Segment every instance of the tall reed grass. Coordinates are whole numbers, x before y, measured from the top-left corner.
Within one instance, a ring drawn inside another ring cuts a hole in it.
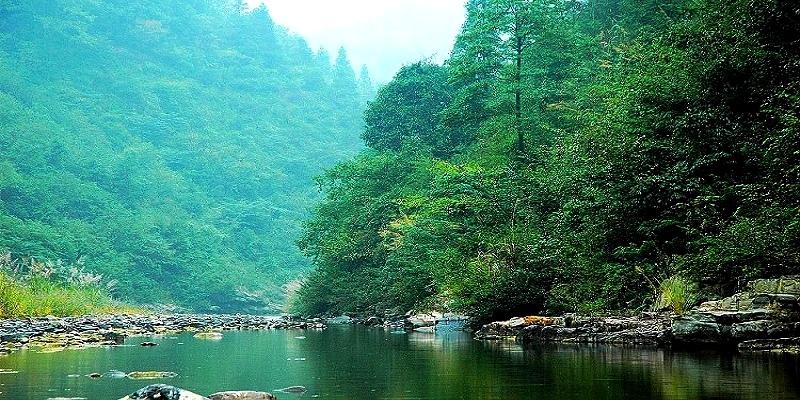
[[[60,261],[54,262],[31,259],[14,259],[9,252],[0,253],[0,318],[36,317],[41,316],[71,316],[89,314],[103,314],[125,312],[137,312],[134,308],[113,299],[109,291],[113,286],[113,281],[105,282],[101,275],[84,271],[81,261],[66,266]]]
[[[698,297],[696,285],[680,275],[673,275],[659,282],[654,308],[659,309],[671,309],[675,314],[682,315],[689,311],[698,299]]]

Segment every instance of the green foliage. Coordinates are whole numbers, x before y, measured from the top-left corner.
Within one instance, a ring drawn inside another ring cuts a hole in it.
[[[247,13],[239,3],[220,0],[200,1],[77,2],[32,0],[0,12],[0,226],[0,248],[8,248],[15,256],[52,260],[85,260],[86,269],[115,279],[114,296],[141,303],[174,303],[200,311],[239,311],[234,303],[237,291],[270,293],[264,302],[282,303],[282,286],[310,267],[294,245],[307,211],[317,200],[311,177],[359,150],[358,131],[370,83],[357,81],[343,50],[333,63],[325,51],[315,54],[302,39],[274,24],[264,6]]]
[[[472,313],[480,320],[535,313],[598,312],[646,309],[658,290],[657,307],[668,306],[680,314],[693,304],[697,292],[707,296],[728,294],[744,279],[799,272],[800,129],[800,50],[796,3],[777,1],[634,1],[620,0],[560,1],[472,0],[466,4],[467,19],[444,68],[415,63],[402,71],[368,108],[364,139],[373,150],[332,170],[324,200],[306,227],[303,245],[317,267],[301,291],[300,301],[309,312],[373,312],[378,309],[440,308]],[[664,260],[678,260],[680,273],[650,285],[647,278],[664,273]],[[445,88],[443,108],[423,100]],[[446,140],[455,134],[468,141]]]
[[[319,178],[319,182],[329,195],[329,200],[318,206],[314,218],[305,225],[304,235],[298,243],[302,251],[320,266],[300,292],[301,304],[297,307],[303,312],[313,312],[326,308],[318,304],[328,304],[329,311],[346,312],[381,306],[378,301],[386,292],[386,286],[391,284],[392,270],[383,268],[389,249],[383,244],[387,239],[382,234],[385,228],[400,215],[400,206],[392,200],[402,197],[402,192],[412,192],[424,185],[424,167],[420,168],[426,160],[411,153],[366,153],[351,161],[339,164]]]

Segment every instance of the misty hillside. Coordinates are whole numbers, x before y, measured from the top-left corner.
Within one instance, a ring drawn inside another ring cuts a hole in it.
[[[303,39],[274,24],[264,8],[249,12],[225,0],[113,1],[32,0],[0,3],[0,249],[16,256],[60,261],[103,274],[118,298],[144,303],[174,303],[198,310],[238,311],[249,305],[237,300],[243,297],[273,303],[282,301],[281,286],[309,268],[294,245],[302,220],[319,195],[312,177],[360,148],[361,113],[372,86],[364,79],[357,79],[343,51],[334,57],[325,51],[313,52]]]

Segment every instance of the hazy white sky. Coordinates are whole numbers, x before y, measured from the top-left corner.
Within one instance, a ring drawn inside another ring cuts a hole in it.
[[[464,5],[467,0],[246,0],[253,6],[265,3],[274,21],[305,38],[313,50],[324,46],[334,58],[340,47],[344,46],[357,74],[362,65],[367,65],[374,82],[387,82],[401,66],[428,58],[440,63],[448,57],[455,37],[464,21]]]

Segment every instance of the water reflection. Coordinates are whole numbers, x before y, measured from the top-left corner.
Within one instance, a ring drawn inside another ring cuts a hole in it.
[[[309,391],[302,396],[335,399],[747,399],[800,399],[798,381],[800,369],[797,356],[764,354],[748,356],[733,354],[672,352],[660,350],[580,345],[522,345],[509,341],[479,342],[467,335],[455,332],[432,334],[419,333],[401,334],[361,327],[337,326],[323,332],[274,331],[270,332],[229,332],[219,341],[198,340],[188,335],[130,339],[128,347],[70,350],[53,354],[43,354],[27,351],[0,358],[0,371],[20,371],[15,374],[0,374],[0,398],[41,400],[58,397],[84,397],[90,399],[116,399],[151,382],[108,378],[90,379],[87,374],[111,370],[130,371],[174,371],[178,377],[161,381],[205,394],[223,390],[248,389],[269,391],[293,385],[305,386]],[[147,348],[137,345],[142,341],[154,341],[158,346]],[[299,395],[280,393],[278,398],[295,398]]]
[[[800,375],[800,360],[797,356],[765,353],[746,355],[713,351],[675,352],[661,349],[621,347],[601,345],[531,344],[522,345],[511,341],[483,342],[486,349],[512,363],[520,363],[531,369],[541,384],[555,388],[559,395],[541,394],[536,398],[612,398],[627,397],[663,399],[800,399],[800,386],[797,379]]]

